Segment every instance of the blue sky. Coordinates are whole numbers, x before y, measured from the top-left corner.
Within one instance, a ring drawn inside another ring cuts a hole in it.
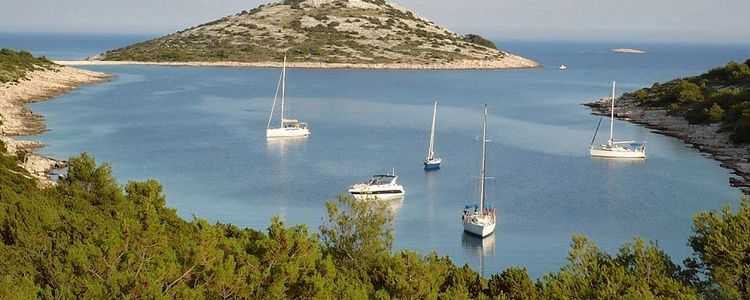
[[[459,33],[475,32],[494,39],[553,39],[654,41],[677,42],[748,42],[750,38],[750,0],[717,0],[713,1],[695,0],[588,0],[547,1],[533,0],[401,0],[395,2]],[[249,10],[268,1],[260,0],[3,0],[0,16],[0,31],[7,32],[132,33],[160,35],[173,32],[244,10]]]

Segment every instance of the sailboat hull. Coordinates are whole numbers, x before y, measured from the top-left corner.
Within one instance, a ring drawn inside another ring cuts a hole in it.
[[[646,157],[645,150],[640,151],[617,147],[615,148],[608,148],[610,149],[602,148],[590,148],[590,155],[595,157],[618,158],[626,158],[643,159]]]
[[[275,128],[271,129],[267,129],[267,135],[266,133],[267,138],[297,138],[306,137],[310,135],[310,130],[306,128]]]
[[[464,221],[463,224],[464,231],[480,237],[485,237],[493,233],[495,228],[496,223],[493,222],[489,223],[476,223],[468,221]]]
[[[426,160],[423,162],[425,171],[426,170],[433,170],[441,168],[440,167],[441,161],[442,160],[438,158],[436,159]]]

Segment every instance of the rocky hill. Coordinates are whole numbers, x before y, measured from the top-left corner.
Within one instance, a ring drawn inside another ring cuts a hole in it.
[[[319,67],[323,64],[374,65],[405,65],[463,68],[504,68],[537,67],[535,62],[497,49],[493,43],[476,34],[459,35],[393,3],[382,0],[286,0],[277,3],[269,4],[158,38],[109,51],[96,58],[100,60],[154,62],[243,62],[250,63],[279,62],[286,53],[290,62],[311,63]]]

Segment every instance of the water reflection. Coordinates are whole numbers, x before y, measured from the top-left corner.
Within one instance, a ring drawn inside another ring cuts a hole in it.
[[[645,164],[645,159],[641,158],[612,158],[602,157],[590,156],[590,159],[595,162],[601,164],[608,166],[614,167],[628,165],[641,165]]]
[[[478,237],[469,233],[463,232],[462,239],[462,246],[465,251],[464,252],[470,257],[478,257],[479,273],[484,277],[484,258],[494,256],[495,252],[495,233],[490,234],[490,235],[483,238]]]
[[[398,197],[384,199],[374,198],[367,198],[356,201],[377,201],[386,203],[387,208],[389,209],[391,213],[395,213],[402,207],[404,202],[405,196],[402,196]]]
[[[267,149],[268,154],[272,156],[277,156],[283,160],[286,156],[289,150],[298,148],[308,140],[305,138],[296,138],[292,139],[280,138],[275,139],[271,139],[266,139]]]
[[[401,197],[385,200],[382,201],[387,201],[388,205],[388,207],[391,211],[392,213],[396,213],[398,209],[402,207],[404,202],[405,196],[401,196]]]

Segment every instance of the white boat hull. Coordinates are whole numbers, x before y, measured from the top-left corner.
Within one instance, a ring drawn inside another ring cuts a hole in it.
[[[489,235],[494,232],[495,227],[496,223],[486,224],[476,224],[468,222],[464,222],[463,225],[465,231],[470,233],[481,237],[485,237]]]
[[[470,233],[481,237],[485,237],[490,234],[494,232],[496,221],[491,215],[477,216],[479,215],[470,215],[472,214],[463,216],[463,227],[465,231]]]
[[[641,151],[636,150],[632,150],[621,148],[604,149],[602,148],[590,148],[590,156],[600,157],[615,158],[646,158],[645,150]]]
[[[267,135],[266,133],[267,138],[291,138],[306,137],[310,135],[310,130],[306,128],[275,128],[271,129],[267,129]]]
[[[395,199],[400,198],[404,196],[404,191],[402,187],[398,186],[399,187],[380,190],[372,189],[367,189],[353,188],[349,189],[349,191],[355,199],[363,200],[368,199],[377,199],[382,200]]]
[[[377,194],[356,194],[352,193],[352,195],[355,199],[362,200],[389,200],[400,199],[404,197],[404,193],[403,192],[401,193]]]

